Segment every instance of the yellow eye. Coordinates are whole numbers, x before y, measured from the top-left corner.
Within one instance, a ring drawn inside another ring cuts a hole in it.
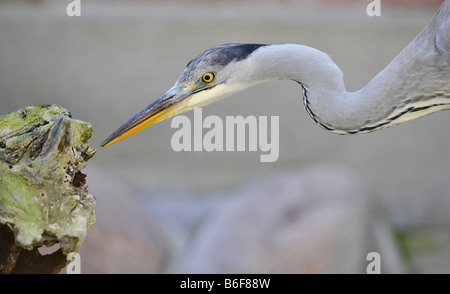
[[[202,79],[203,82],[208,83],[212,82],[214,79],[214,73],[210,72],[203,74]]]

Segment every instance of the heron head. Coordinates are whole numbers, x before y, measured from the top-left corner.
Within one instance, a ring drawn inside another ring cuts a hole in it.
[[[190,61],[185,69],[173,87],[156,100],[134,116],[108,137],[100,146],[106,147],[134,134],[153,124],[158,122],[166,118],[174,116],[190,110],[196,107],[200,107],[226,97],[230,95],[253,85],[257,82],[249,75],[252,64],[248,58],[256,49],[266,45],[256,44],[243,44],[229,43],[213,47],[205,51]],[[243,66],[247,70],[242,70]]]

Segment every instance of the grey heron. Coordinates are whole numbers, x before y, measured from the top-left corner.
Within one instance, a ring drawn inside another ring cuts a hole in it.
[[[431,21],[415,39],[406,47],[378,74],[363,88],[355,92],[349,92],[345,89],[342,72],[327,54],[311,47],[293,44],[246,44],[228,43],[210,48],[191,60],[173,87],[129,120],[107,138],[100,146],[104,147],[113,144],[161,120],[216,101],[239,91],[266,81],[286,79],[295,81],[301,85],[303,92],[303,102],[308,113],[315,122],[323,128],[334,133],[343,134],[355,134],[375,131],[438,111],[450,108],[450,0],[445,0]]]

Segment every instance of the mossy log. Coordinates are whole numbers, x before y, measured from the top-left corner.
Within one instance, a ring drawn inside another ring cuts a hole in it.
[[[71,256],[79,251],[88,230],[95,222],[94,208],[95,204],[95,197],[89,194],[86,183],[86,175],[80,172],[96,151],[90,148],[87,142],[93,131],[89,123],[73,119],[68,110],[56,105],[45,105],[43,106],[31,106],[0,116],[0,273],[58,273],[67,265]],[[37,249],[43,245],[50,246],[58,243],[61,247],[55,252],[48,255],[41,255]]]

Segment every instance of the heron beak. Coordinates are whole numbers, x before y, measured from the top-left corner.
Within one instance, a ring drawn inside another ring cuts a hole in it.
[[[191,109],[185,99],[190,96],[193,92],[189,87],[181,87],[175,86],[134,116],[115,131],[105,140],[102,142],[101,147],[106,147],[124,139],[142,130],[149,126],[169,117],[182,113]]]

